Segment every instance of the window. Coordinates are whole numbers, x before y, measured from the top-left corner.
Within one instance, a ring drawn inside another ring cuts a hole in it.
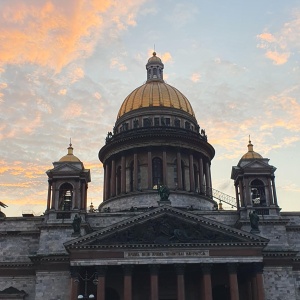
[[[266,204],[265,188],[264,184],[261,180],[257,179],[256,179],[252,181],[250,187],[251,185],[251,196],[252,202],[254,206],[265,206]]]
[[[72,207],[73,191],[73,186],[69,183],[65,183],[61,185],[59,189],[59,206],[58,208],[59,210],[70,211]]]
[[[159,126],[159,119],[160,118],[156,117],[154,119],[154,126]]]

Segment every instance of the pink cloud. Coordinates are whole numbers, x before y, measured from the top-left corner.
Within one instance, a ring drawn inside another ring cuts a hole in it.
[[[268,58],[273,61],[274,64],[278,65],[285,64],[288,60],[289,56],[290,58],[290,53],[281,53],[274,51],[267,51],[265,55]]]
[[[72,0],[66,0],[62,1],[54,0],[45,1],[21,0],[17,1],[7,0],[1,3],[0,22],[0,65],[31,63],[49,67],[58,72],[65,66],[76,59],[83,59],[91,55],[99,38],[106,28],[116,26],[117,19],[117,30],[123,30],[130,26],[136,26],[135,16],[139,7],[143,1],[130,1],[124,5],[123,1],[118,0],[116,1],[108,0],[104,1],[92,0],[88,1]]]
[[[290,21],[285,23],[279,31],[275,33],[265,32],[256,36],[259,41],[258,48],[265,49],[266,52],[265,55],[268,59],[272,60],[275,65],[281,65],[287,63],[292,54],[294,49],[295,49],[297,53],[300,49],[300,12],[293,14],[293,19]]]

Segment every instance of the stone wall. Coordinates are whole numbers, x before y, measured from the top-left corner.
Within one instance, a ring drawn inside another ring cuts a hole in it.
[[[265,296],[265,300],[288,300],[299,299],[296,296],[295,281],[292,269],[292,267],[264,267],[264,276]]]
[[[28,300],[32,300],[42,299],[44,298],[36,298],[35,295],[35,277],[33,276],[18,276],[10,277],[6,276],[8,277],[1,277],[0,284],[0,289],[1,291],[10,287],[12,287],[17,289],[21,291],[22,290],[28,294],[28,296],[24,299]]]
[[[35,292],[36,296],[35,300],[66,300],[70,298],[70,285],[71,281],[69,272],[55,272],[39,271],[36,275],[36,288]]]

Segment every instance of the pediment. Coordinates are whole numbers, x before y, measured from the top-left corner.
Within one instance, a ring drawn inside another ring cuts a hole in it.
[[[249,162],[243,162],[244,164],[240,166],[243,169],[270,169],[274,168],[273,166],[269,165],[267,161],[263,160],[252,160]]]
[[[63,163],[63,164],[55,166],[54,168],[49,171],[53,172],[77,172],[77,173],[82,171],[82,169],[73,164]]]
[[[78,249],[82,248],[86,249],[91,248],[129,248],[142,247],[146,245],[153,247],[192,246],[227,245],[254,245],[253,244],[264,246],[267,244],[268,240],[231,227],[198,215],[170,207],[166,205],[118,223],[64,244],[67,250],[74,248]]]

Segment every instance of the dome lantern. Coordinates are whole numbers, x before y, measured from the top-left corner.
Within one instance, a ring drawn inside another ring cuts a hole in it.
[[[147,65],[146,63],[147,75],[147,82],[154,81],[162,81],[163,83],[163,73],[164,65],[159,57],[156,56],[156,52],[153,52],[153,56],[149,58]]]

